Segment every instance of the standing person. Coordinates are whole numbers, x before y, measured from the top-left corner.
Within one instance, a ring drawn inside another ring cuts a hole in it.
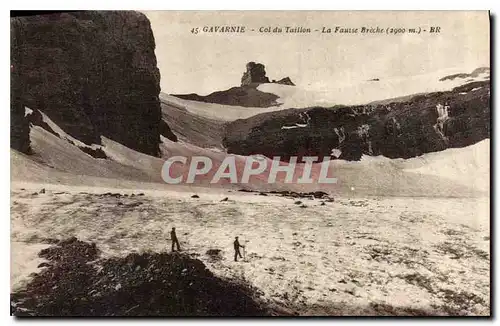
[[[172,227],[172,229],[170,233],[171,237],[172,245],[172,252],[176,250],[174,250],[174,245],[177,245],[177,250],[180,251],[180,245],[176,235],[175,228],[176,227]]]
[[[244,248],[244,246],[239,244],[238,237],[237,235],[235,238],[234,244],[233,242],[234,246],[235,253],[234,260],[237,261],[237,260],[238,254],[240,258],[243,258],[239,249],[240,247]]]

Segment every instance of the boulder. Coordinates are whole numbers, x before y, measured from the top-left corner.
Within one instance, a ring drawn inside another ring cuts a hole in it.
[[[241,79],[241,86],[249,85],[253,83],[268,83],[270,82],[268,77],[266,77],[265,67],[262,63],[249,62],[246,66],[246,70],[243,75]]]

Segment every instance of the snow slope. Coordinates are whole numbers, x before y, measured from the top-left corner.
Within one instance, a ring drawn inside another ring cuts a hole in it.
[[[160,93],[160,99],[162,103],[185,109],[190,112],[204,117],[221,121],[233,121],[239,119],[245,119],[257,114],[285,109],[284,107],[279,106],[267,108],[249,107],[236,106],[208,103],[182,99],[164,93]]]
[[[45,174],[32,176],[38,178],[46,178],[50,180],[50,171],[57,171],[69,173],[73,175],[82,175],[111,178],[112,179],[124,179],[148,182],[162,180],[159,178],[155,178],[148,169],[138,169],[131,164],[134,160],[129,160],[130,164],[126,165],[111,159],[97,159],[83,152],[76,146],[63,139],[58,137],[38,126],[32,126],[30,134],[31,145],[35,154],[32,158],[24,155],[18,155],[18,159],[26,158],[37,162],[52,168]],[[107,140],[103,137],[104,142],[109,146],[108,150],[105,145],[101,148],[107,153],[110,148],[110,155],[114,155],[112,141]],[[152,159],[152,157],[128,149],[128,153],[133,152]],[[16,169],[14,169],[13,176],[17,176]],[[15,167],[21,169],[22,165]],[[161,159],[157,159],[159,164]]]
[[[464,148],[452,148],[439,152],[430,153],[403,161],[402,167],[407,171],[420,174],[438,176],[461,183],[467,186],[470,186],[481,191],[488,191],[490,186],[490,140],[486,139],[478,143]]]
[[[340,170],[350,167],[358,171],[371,170],[375,173],[384,170],[389,174],[389,170],[393,170],[397,173],[406,173],[409,175],[432,179],[438,177],[444,185],[448,182],[456,186],[460,185],[464,187],[471,188],[478,192],[485,193],[489,191],[490,169],[490,140],[486,139],[473,145],[462,148],[452,148],[437,152],[426,153],[420,156],[408,159],[392,159],[382,156],[373,156],[363,155],[361,161],[355,161],[349,162],[340,160],[333,163]]]
[[[228,155],[224,152],[207,149],[183,142],[173,142],[163,137],[161,148],[163,158],[154,157],[134,151],[105,137],[102,138],[102,149],[107,155],[107,159],[95,158],[83,152],[76,146],[52,134],[37,126],[31,128],[31,140],[35,155],[29,156],[11,150],[12,179],[19,181],[76,184],[89,184],[111,186],[116,185],[122,187],[128,182],[132,188],[135,181],[147,184],[146,188],[153,187],[173,187],[164,183],[161,172],[165,159],[174,156],[187,156],[188,164],[175,163],[170,171],[173,177],[182,175],[185,181],[189,170],[189,159],[194,156],[205,156],[211,158],[214,167],[206,174],[197,176],[194,184],[189,186],[204,186],[230,188],[242,188],[265,191],[276,190],[289,190],[306,192],[321,190],[344,196],[429,196],[462,197],[485,195],[488,190],[489,169],[489,141],[484,141],[466,148],[451,149],[436,153],[430,153],[409,160],[366,157],[359,162],[336,160],[330,162],[329,176],[338,178],[337,184],[317,184],[321,167],[318,163],[312,166],[311,178],[316,181],[310,184],[301,184],[296,181],[303,174],[304,164],[297,164],[292,183],[286,185],[284,172],[278,174],[276,183],[271,184],[267,183],[272,161],[266,159],[267,167],[261,174],[251,177],[249,184],[231,184],[224,178],[215,184],[210,184],[214,174]],[[240,182],[247,157],[238,155],[229,155],[235,158],[238,180]]]
[[[223,140],[225,129],[225,121],[205,117],[191,112],[177,104],[169,104],[168,101],[162,101],[161,105],[162,111],[162,118],[168,125],[174,134],[177,136],[178,140],[184,141],[205,148],[217,148],[221,150],[223,149]]]
[[[385,79],[366,81],[361,81],[351,84],[345,84],[342,80],[335,84],[324,85],[320,83],[303,88],[296,86],[290,86],[275,84],[261,84],[257,89],[264,92],[273,93],[281,98],[277,101],[283,104],[279,107],[283,109],[292,108],[300,108],[314,106],[355,105],[367,104],[374,101],[400,97],[414,94],[441,91],[446,91],[469,82],[489,80],[490,73],[482,73],[475,77],[457,78],[440,81],[442,77],[463,72],[463,69],[448,69],[430,73],[407,77],[396,77]]]

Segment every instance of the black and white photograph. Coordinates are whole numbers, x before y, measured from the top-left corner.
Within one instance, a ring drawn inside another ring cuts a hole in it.
[[[490,11],[183,11],[83,10],[10,14],[10,218],[10,261],[10,315],[17,317],[215,317],[419,317],[491,317],[490,140],[492,133],[490,79]]]

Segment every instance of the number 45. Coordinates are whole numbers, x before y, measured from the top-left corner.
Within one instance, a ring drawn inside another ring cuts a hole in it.
[[[196,34],[198,34],[199,30],[199,28],[197,27],[193,28],[192,27],[191,33]]]

